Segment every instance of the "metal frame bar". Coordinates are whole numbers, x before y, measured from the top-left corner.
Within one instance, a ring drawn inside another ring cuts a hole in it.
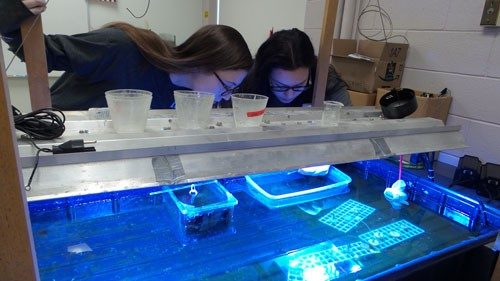
[[[95,145],[97,152],[92,152],[63,154],[55,155],[40,155],[39,166],[45,166],[82,163],[147,157],[163,155],[174,155],[249,149],[256,149],[270,147],[309,144],[366,139],[436,133],[456,132],[460,130],[459,126],[441,127],[413,128],[404,129],[340,133],[332,132],[332,129],[322,128],[316,128],[286,131],[278,130],[244,133],[234,133],[197,136],[169,136],[147,139],[141,138],[124,140],[114,139],[98,140]],[[36,152],[29,148],[31,155],[21,157],[21,163],[23,168],[34,166]],[[40,147],[49,147],[53,144],[41,144]]]

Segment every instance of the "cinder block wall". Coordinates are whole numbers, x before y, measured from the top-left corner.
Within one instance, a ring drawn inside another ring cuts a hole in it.
[[[318,52],[321,33],[322,23],[324,10],[325,0],[307,0],[306,6],[306,10],[304,24],[304,32],[308,34],[313,44],[316,53]]]
[[[403,34],[409,39],[410,46],[402,83],[403,87],[436,92],[446,87],[450,89],[454,99],[451,107],[447,125],[461,125],[466,141],[470,147],[465,149],[446,151],[439,156],[441,161],[457,165],[458,158],[464,154],[475,155],[485,162],[500,163],[500,28],[483,28],[479,24],[484,4],[484,0],[422,0],[418,1],[406,0],[380,0],[381,6],[390,14],[395,34]],[[316,45],[319,43],[320,28],[324,1],[318,0],[309,0],[306,7],[305,30],[310,34]],[[365,32],[380,28],[380,19],[377,13],[365,17],[359,25]],[[399,38],[394,42],[402,42]]]

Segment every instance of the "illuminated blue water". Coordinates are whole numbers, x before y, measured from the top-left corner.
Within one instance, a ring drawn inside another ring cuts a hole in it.
[[[271,210],[244,192],[245,184],[243,177],[223,182],[239,203],[235,206],[233,225],[235,232],[202,239],[184,246],[175,235],[177,225],[167,211],[164,193],[151,196],[148,194],[159,189],[142,190],[124,193],[114,193],[52,201],[30,203],[30,213],[41,280],[288,280],[290,271],[278,261],[288,260],[293,250],[307,251],[326,244],[343,250],[342,254],[354,257],[335,265],[339,280],[353,280],[367,277],[390,268],[395,264],[401,264],[469,239],[472,234],[462,225],[451,221],[415,204],[401,210],[393,210],[382,194],[386,184],[384,179],[369,175],[365,180],[365,172],[351,166],[338,166],[352,178],[349,193],[311,203],[301,208],[294,206]],[[401,220],[405,220],[426,232],[380,251],[364,247],[359,236],[370,231]],[[319,221],[322,216],[349,199],[355,200],[376,210],[345,234]],[[302,210],[309,208],[318,209],[318,215],[310,215]],[[368,253],[364,255],[355,255],[353,245]],[[311,272],[318,275],[333,270],[330,266],[327,271]]]

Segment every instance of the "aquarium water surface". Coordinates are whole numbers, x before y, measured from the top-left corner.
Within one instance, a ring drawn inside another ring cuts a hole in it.
[[[248,194],[248,186],[244,177],[219,181],[239,202],[234,207],[232,227],[234,231],[207,236],[188,243],[181,241],[176,234],[177,225],[169,209],[172,203],[164,193],[158,192],[161,188],[112,193],[81,197],[29,203],[30,214],[40,275],[42,280],[312,280],[353,280],[362,279],[393,268],[395,264],[402,264],[473,238],[467,228],[414,203],[399,210],[393,210],[382,194],[386,184],[385,179],[370,175],[351,165],[339,165],[338,168],[352,179],[347,193],[305,203],[304,206],[292,205],[275,209],[269,208]],[[355,202],[367,207],[366,212],[347,228],[337,229],[321,220],[341,206]],[[318,211],[315,216],[302,210],[305,205]],[[219,201],[218,197],[209,197],[208,201]],[[371,239],[378,239],[380,243],[374,246]],[[411,236],[404,233],[412,229]]]

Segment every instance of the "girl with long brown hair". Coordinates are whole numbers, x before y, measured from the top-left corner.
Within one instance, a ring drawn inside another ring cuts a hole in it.
[[[252,58],[246,42],[238,31],[228,26],[220,25],[210,25],[202,27],[179,46],[171,46],[158,35],[150,30],[138,28],[126,23],[111,23],[100,29],[91,32],[69,36],[65,35],[45,35],[48,71],[58,70],[66,72],[51,86],[52,103],[54,107],[65,110],[85,110],[92,107],[106,107],[104,92],[111,89],[128,88],[147,90],[153,92],[152,109],[171,108],[174,106],[173,90],[187,89],[214,93],[217,102],[224,98],[228,98],[244,78],[252,64]],[[45,11],[44,1],[28,0],[4,0],[0,7],[11,10],[16,6],[16,18],[9,19],[4,17],[1,22],[0,29],[3,38],[8,44],[11,51],[16,51],[22,42],[18,24],[21,18]],[[32,2],[40,2],[35,10]],[[22,51],[17,54],[23,60]]]

